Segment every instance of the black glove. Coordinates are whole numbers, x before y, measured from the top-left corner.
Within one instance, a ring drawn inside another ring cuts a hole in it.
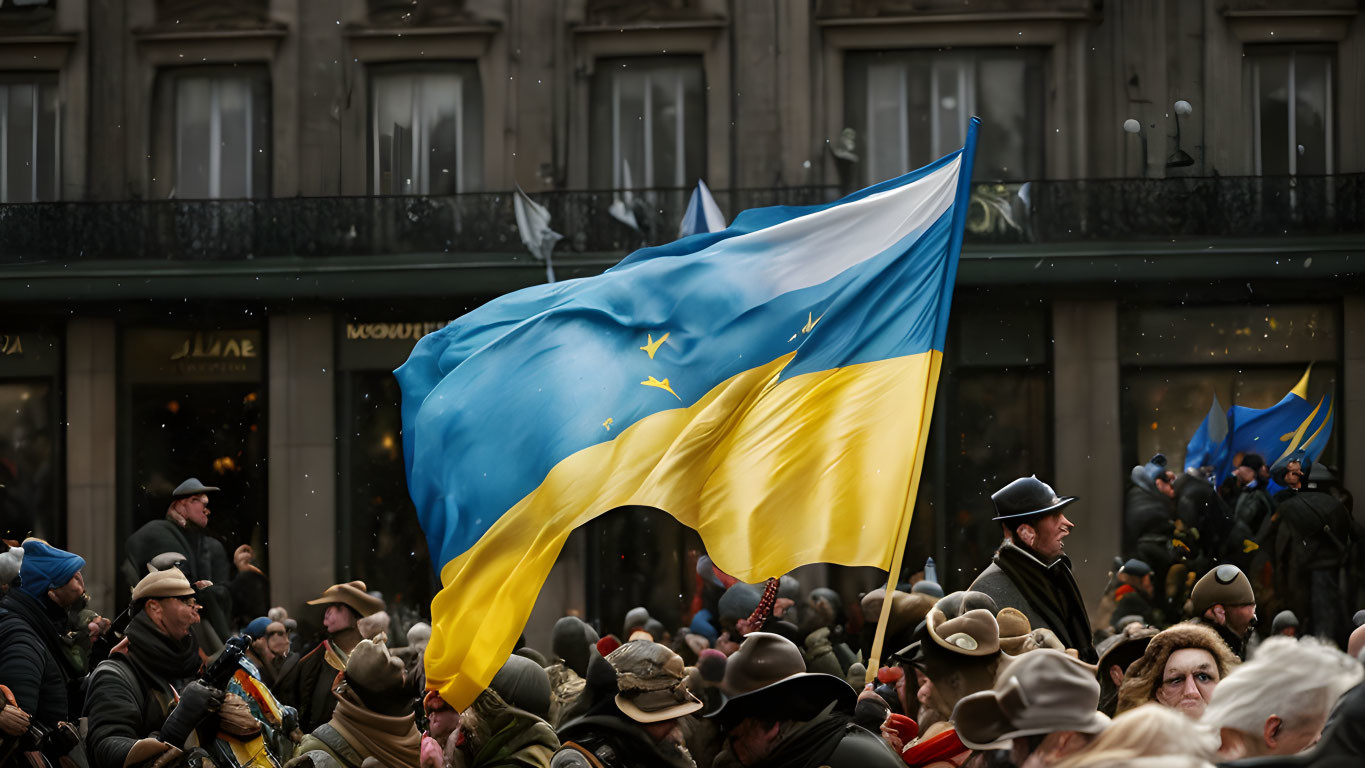
[[[205,717],[219,710],[223,702],[225,695],[223,691],[206,685],[196,680],[188,685],[180,693],[180,700],[165,722],[161,730],[160,740],[178,747],[183,747],[186,740]]]

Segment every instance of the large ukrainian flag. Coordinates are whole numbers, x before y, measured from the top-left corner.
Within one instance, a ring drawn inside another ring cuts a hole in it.
[[[486,304],[420,341],[397,375],[400,382],[408,484],[444,586],[433,601],[434,632],[426,653],[427,683],[456,708],[470,705],[509,655],[569,532],[608,510],[625,505],[657,506],[698,531],[719,568],[752,583],[812,562],[890,568],[919,475],[941,360],[967,201],[977,120],[973,119],[965,148],[926,167],[822,206],[755,209],[741,213],[729,228],[636,252],[601,276],[527,288]]]

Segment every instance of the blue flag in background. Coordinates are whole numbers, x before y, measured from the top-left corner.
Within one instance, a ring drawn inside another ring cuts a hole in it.
[[[1197,469],[1207,466],[1216,468],[1221,467],[1225,457],[1223,453],[1227,448],[1228,419],[1215,394],[1209,412],[1188,443],[1184,463],[1185,470]]]
[[[1270,467],[1297,450],[1303,450],[1310,460],[1317,460],[1331,435],[1333,416],[1333,405],[1331,395],[1325,395],[1315,406],[1306,397],[1311,366],[1296,386],[1277,404],[1265,410],[1233,405],[1227,413],[1228,439],[1218,465],[1217,481],[1221,482],[1234,470],[1233,459],[1239,453],[1258,453]]]

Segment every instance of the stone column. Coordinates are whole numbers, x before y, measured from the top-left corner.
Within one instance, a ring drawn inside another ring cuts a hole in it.
[[[116,603],[114,593],[117,569],[116,517],[117,513],[116,469],[116,328],[112,320],[98,318],[78,319],[68,321],[65,345],[67,523],[67,548],[85,558],[84,576],[92,607],[103,614],[111,616]]]
[[[1055,487],[1060,494],[1078,496],[1080,500],[1067,515],[1077,525],[1067,541],[1077,581],[1089,607],[1093,607],[1101,596],[1112,558],[1120,552],[1122,523],[1122,459],[1119,414],[1120,381],[1117,348],[1117,307],[1114,301],[1058,301],[1053,304],[1054,434],[1056,478]]]
[[[336,433],[333,320],[329,311],[274,314],[268,320],[268,427],[269,571],[272,604],[285,606],[293,616],[301,613],[304,601],[314,597],[336,580]]]

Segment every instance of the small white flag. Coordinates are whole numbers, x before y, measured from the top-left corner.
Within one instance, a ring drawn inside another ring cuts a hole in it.
[[[550,228],[550,214],[548,209],[532,200],[517,184],[514,197],[514,211],[520,237],[532,255],[546,264],[547,282],[555,282],[552,260],[552,251],[557,243],[564,237]]]

